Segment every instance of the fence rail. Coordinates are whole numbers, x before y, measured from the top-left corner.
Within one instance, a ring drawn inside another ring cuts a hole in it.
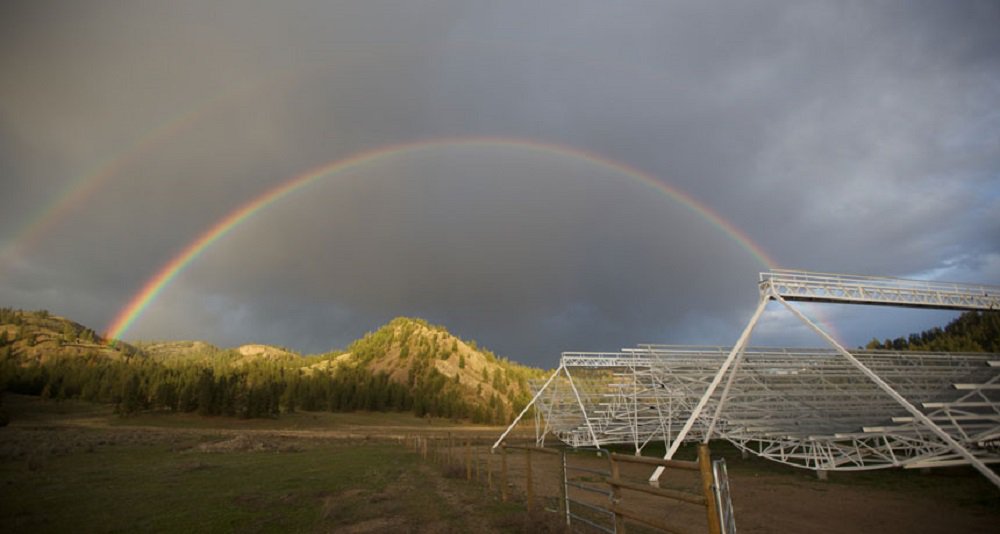
[[[448,434],[433,436],[407,436],[402,440],[424,460],[435,463],[449,476],[477,482],[502,501],[522,500],[529,514],[542,511],[553,512],[570,528],[592,530],[614,534],[624,533],[629,523],[675,534],[693,534],[690,525],[698,523],[696,510],[699,506],[705,510],[702,523],[710,534],[735,533],[727,480],[718,478],[719,470],[725,476],[724,462],[718,459],[713,466],[707,445],[699,447],[697,461],[671,460],[614,453],[602,449],[581,451],[504,443],[492,450],[487,439]],[[623,477],[624,467],[629,465],[631,476],[635,476],[639,467],[658,467],[690,473],[696,477],[698,489],[693,491],[652,485]],[[676,502],[681,508],[691,507],[689,513],[657,503]],[[674,518],[665,516],[667,507],[674,510]]]

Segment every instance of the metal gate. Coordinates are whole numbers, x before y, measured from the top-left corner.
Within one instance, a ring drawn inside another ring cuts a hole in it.
[[[724,458],[719,458],[712,461],[713,487],[713,492],[715,496],[716,504],[721,526],[721,532],[724,534],[736,534],[735,515],[732,505],[726,464]]]
[[[667,532],[684,532],[686,528],[665,523],[660,519],[622,506],[627,494],[636,492],[703,507],[708,521],[707,530],[710,534],[735,534],[735,520],[730,497],[725,461],[721,458],[711,462],[707,445],[700,445],[697,461],[682,461],[624,455],[600,449],[574,453],[563,450],[561,454],[563,481],[564,512],[567,525],[575,531],[624,534],[627,520]],[[662,488],[626,481],[621,476],[621,464],[638,464],[697,472],[701,491],[691,492]],[[592,452],[607,460],[606,469],[598,462],[584,462],[584,457]]]
[[[595,531],[610,534],[615,534],[614,513],[611,508],[612,492],[607,483],[611,476],[610,452],[603,449],[587,449],[586,452],[574,453],[563,450],[561,455],[563,477],[566,523],[570,528],[581,527],[585,531]],[[592,452],[608,461],[605,469],[595,467],[592,462],[588,465],[583,465],[582,456]]]

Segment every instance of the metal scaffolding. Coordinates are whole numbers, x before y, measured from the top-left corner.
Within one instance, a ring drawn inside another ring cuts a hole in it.
[[[787,302],[793,300],[960,309],[996,309],[1000,288],[789,271],[761,273],[759,307],[733,347],[701,347],[645,345],[615,353],[563,353],[558,369],[543,383],[535,384],[536,431],[540,443],[548,433],[574,447],[630,444],[638,454],[651,441],[663,441],[670,459],[683,441],[706,441],[713,437],[727,439],[741,449],[775,461],[816,471],[972,465],[1000,487],[1000,477],[986,465],[1000,462],[1000,355],[981,353],[941,353],[898,351],[849,351]],[[747,343],[768,301],[780,302],[831,346],[817,349],[747,348]],[[650,479],[656,482],[659,470]]]

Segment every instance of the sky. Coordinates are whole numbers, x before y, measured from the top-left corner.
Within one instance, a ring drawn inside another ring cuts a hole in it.
[[[641,343],[734,344],[757,303],[757,274],[771,267],[1000,285],[1000,14],[996,2],[752,2],[569,1],[565,2],[369,1],[352,2],[84,2],[6,1],[0,10],[0,306],[47,310],[105,332],[157,274],[229,215],[298,178],[329,168],[253,211],[190,258],[121,332],[125,340],[198,339],[225,346],[264,342],[312,354],[340,348],[398,315],[421,317],[518,362],[554,368],[561,351],[608,351]],[[948,323],[957,313],[841,305],[803,305],[848,347]],[[758,345],[823,345],[786,311],[771,303],[751,342]]]

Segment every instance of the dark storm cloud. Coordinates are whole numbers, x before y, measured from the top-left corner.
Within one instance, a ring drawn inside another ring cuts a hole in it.
[[[6,4],[0,20],[0,166],[5,194],[0,202],[3,243],[18,238],[24,224],[79,178],[117,160],[119,171],[46,233],[0,265],[0,304],[49,309],[102,328],[155,271],[221,217],[291,176],[364,150],[433,137],[511,136],[576,147],[645,170],[721,213],[783,266],[809,269],[1000,283],[1000,113],[1000,14],[993,3],[733,3],[561,2],[474,5],[467,2],[250,3]],[[516,359],[551,365],[560,349],[603,350],[641,342],[732,343],[754,305],[756,272],[764,266],[704,218],[635,179],[579,159],[502,147],[452,148],[390,158],[323,180],[266,208],[212,246],[170,285],[126,336],[149,338],[201,338],[227,346],[256,340],[313,352],[339,346],[396,315],[419,315]],[[910,316],[897,320],[841,308],[821,311],[850,345],[930,326],[943,316]],[[808,343],[808,336],[776,311],[758,337],[768,343]]]

